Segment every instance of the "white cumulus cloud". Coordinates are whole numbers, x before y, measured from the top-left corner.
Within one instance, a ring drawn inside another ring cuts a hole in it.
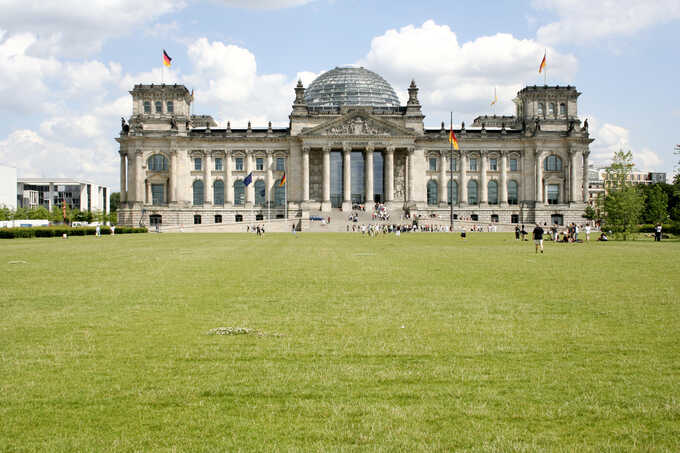
[[[502,33],[490,36],[484,36],[471,41],[460,43],[455,32],[448,25],[440,25],[429,19],[420,26],[408,25],[398,30],[392,29],[373,39],[368,54],[360,60],[360,64],[380,74],[393,84],[398,92],[406,89],[413,77],[419,86],[421,103],[436,116],[435,120],[449,116],[444,114],[450,110],[466,117],[491,111],[490,103],[496,87],[499,100],[497,109],[499,114],[512,114],[514,110],[512,100],[523,85],[541,83],[538,68],[546,47],[535,40],[518,39],[511,35]],[[551,79],[549,83],[570,83],[578,67],[578,60],[572,55],[565,55],[548,47],[550,74],[560,74]]]
[[[599,1],[577,0],[534,0],[533,4],[537,9],[552,11],[558,16],[558,20],[540,27],[537,32],[537,40],[551,44],[564,43],[586,43],[607,37],[632,35],[644,29],[660,23],[666,23],[680,18],[680,2],[676,0],[603,0]]]

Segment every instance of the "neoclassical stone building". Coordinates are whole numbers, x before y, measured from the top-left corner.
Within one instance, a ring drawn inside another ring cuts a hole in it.
[[[588,194],[588,160],[590,139],[586,120],[582,126],[577,111],[578,90],[571,86],[528,86],[517,93],[515,116],[478,116],[471,125],[454,128],[461,148],[451,158],[448,127],[426,129],[415,82],[408,87],[409,99],[402,107],[392,87],[380,76],[364,68],[342,67],[323,73],[306,88],[298,81],[288,128],[243,128],[219,127],[210,116],[190,114],[191,95],[183,85],[136,85],[132,91],[133,113],[116,140],[120,143],[121,223],[179,225],[245,222],[273,218],[304,219],[335,210],[350,211],[355,204],[383,202],[394,211],[404,210],[413,214],[436,215],[448,219],[451,202],[455,217],[482,222],[520,223],[581,221]],[[252,172],[252,183],[244,186],[244,181]],[[286,184],[279,184],[285,172]]]

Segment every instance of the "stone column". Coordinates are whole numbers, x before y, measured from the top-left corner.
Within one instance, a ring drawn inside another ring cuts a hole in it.
[[[251,183],[245,188],[245,207],[252,207],[254,203],[254,176]],[[252,173],[253,169],[252,162],[253,158],[252,154],[246,151],[246,156],[245,160],[246,168],[246,176]]]
[[[480,153],[480,161],[481,165],[480,174],[480,204],[484,205],[488,205],[487,184],[487,171],[488,151],[483,149]]]
[[[501,206],[507,206],[508,197],[507,186],[507,151],[501,151],[501,164],[500,185],[500,189],[499,194],[500,198],[499,201]]]
[[[373,156],[374,148],[372,144],[369,144],[365,151],[365,164],[364,168],[365,176],[365,202],[368,204],[373,203],[374,199],[374,187]]]
[[[177,178],[177,150],[171,150],[170,155],[169,177],[168,180],[168,198],[167,203],[175,203],[177,200],[176,196]]]
[[[468,163],[468,156],[461,149],[460,154],[459,182],[459,190],[460,194],[459,205],[466,205],[468,200],[467,183],[467,179],[466,174]]]
[[[303,147],[302,152],[302,202],[309,202],[309,159],[310,147]]]
[[[226,150],[225,163],[224,170],[225,192],[225,204],[228,206],[233,206],[234,200],[234,194],[232,174],[232,157],[231,150]]]
[[[331,150],[330,146],[323,146],[323,151],[322,191],[322,211],[328,211],[331,209],[330,198],[330,154]]]
[[[204,154],[203,171],[204,169],[204,204],[207,205],[212,204],[212,189],[211,166],[211,160],[209,151],[205,151]]]
[[[127,155],[121,152],[120,155],[120,202],[122,203],[127,201],[127,189],[126,191],[127,185],[126,164],[125,160]]]
[[[576,172],[577,166],[577,159],[578,153],[573,148],[568,151],[570,168],[569,177],[569,197],[568,201],[571,203],[578,202],[578,180]]]
[[[136,201],[136,162],[134,152],[130,152],[127,155],[127,169],[126,173],[127,185],[126,202],[132,202]]]
[[[447,151],[441,150],[440,153],[439,185],[439,203],[443,206],[447,205],[448,188],[447,171],[449,167],[447,165],[447,159],[446,155]]]
[[[408,174],[408,202],[410,203],[414,202],[415,196],[415,160],[414,153],[415,149],[412,147],[407,148]]]
[[[266,154],[266,188],[265,197],[266,195],[265,201],[268,205],[272,200],[272,191],[271,191],[273,183],[273,172],[272,174],[273,158],[272,151],[267,149]]]
[[[543,193],[543,180],[542,157],[542,152],[537,150],[535,152],[535,167],[536,185],[535,183],[536,190],[535,199],[537,204],[541,204],[544,202]]]
[[[588,175],[589,163],[588,159],[590,152],[589,150],[583,150],[583,175],[582,180],[583,188],[582,194],[583,202],[586,203],[588,202]]]
[[[144,185],[145,183],[145,175],[143,169],[143,154],[141,150],[135,151],[135,176],[136,188],[135,192],[136,197],[136,201],[140,203],[144,203],[145,195]]]
[[[152,204],[151,184],[150,183],[147,179],[145,182],[145,193],[146,191],[145,202],[147,204]]]
[[[351,202],[351,145],[345,143],[343,146],[343,208],[342,206],[343,211],[350,211],[352,203]]]
[[[384,168],[385,196],[385,202],[392,202],[394,195],[394,146],[388,146],[385,151]]]

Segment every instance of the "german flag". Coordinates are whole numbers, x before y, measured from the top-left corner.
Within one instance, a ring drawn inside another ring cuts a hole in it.
[[[172,58],[170,57],[169,56],[163,48],[162,56],[163,58],[163,63],[166,67],[170,67],[171,65]]]
[[[449,142],[453,145],[454,149],[459,150],[458,140],[457,139],[453,130],[452,126],[451,126],[449,138]]]
[[[546,65],[546,53],[544,53],[544,56],[539,67],[539,75],[545,69]]]
[[[279,187],[281,187],[285,185],[286,181],[286,175],[284,171],[283,178],[282,176],[281,180],[279,184]]]

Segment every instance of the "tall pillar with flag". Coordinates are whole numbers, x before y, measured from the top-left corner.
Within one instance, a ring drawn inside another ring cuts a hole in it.
[[[450,175],[451,180],[453,179],[453,160],[454,162],[453,151],[454,149],[459,150],[458,140],[453,130],[452,123],[452,113],[451,111],[449,140],[450,144],[450,157],[449,161],[450,169],[451,174]],[[449,194],[450,210],[450,228],[453,232],[454,223],[453,225],[453,194]],[[451,186],[454,184],[451,181]]]

